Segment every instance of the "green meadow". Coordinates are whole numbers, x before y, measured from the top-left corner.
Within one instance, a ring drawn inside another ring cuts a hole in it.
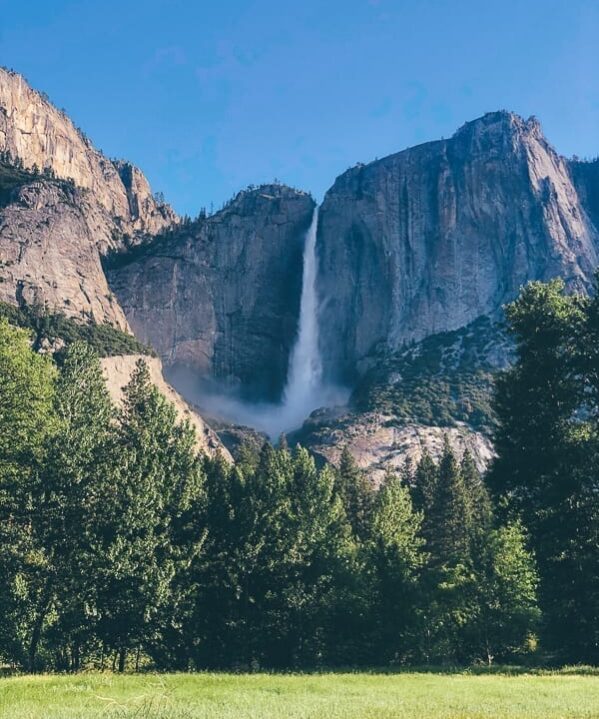
[[[431,672],[290,674],[230,674],[222,673],[121,675],[101,674],[16,676],[0,679],[0,718],[5,719],[190,719],[431,719],[588,719],[599,717],[599,670],[578,668],[555,671],[512,672],[508,671],[439,673]]]

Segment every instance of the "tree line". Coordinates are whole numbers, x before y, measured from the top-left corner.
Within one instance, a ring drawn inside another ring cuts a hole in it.
[[[376,490],[345,451],[337,467],[318,467],[306,449],[264,446],[259,455],[245,450],[236,464],[198,454],[192,427],[178,422],[175,411],[151,383],[146,365],[140,361],[117,408],[109,398],[97,356],[86,343],[73,342],[62,355],[60,366],[33,351],[26,331],[0,321],[0,659],[25,670],[77,670],[90,667],[123,669],[284,668],[524,661],[597,661],[597,437],[599,357],[597,301],[566,296],[560,283],[531,285],[507,312],[517,343],[518,362],[497,383],[498,457],[485,481],[468,452],[458,459],[447,442],[437,463],[426,452],[419,463],[388,475]]]

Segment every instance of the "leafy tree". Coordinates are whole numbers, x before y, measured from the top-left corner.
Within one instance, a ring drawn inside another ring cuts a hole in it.
[[[47,439],[55,429],[53,405],[56,373],[49,360],[32,352],[27,332],[9,326],[5,320],[0,319],[0,573],[3,579],[0,597],[0,628],[1,646],[8,659],[34,670],[39,642],[50,609],[51,597],[48,588],[49,568],[39,521],[46,509],[42,473]]]
[[[527,645],[537,627],[540,614],[537,602],[538,575],[532,555],[528,552],[522,528],[517,522],[491,531],[482,537],[482,542],[475,550],[475,581],[472,599],[472,616],[467,627],[466,638],[472,659],[485,659],[489,665],[496,657],[505,662],[530,649]]]

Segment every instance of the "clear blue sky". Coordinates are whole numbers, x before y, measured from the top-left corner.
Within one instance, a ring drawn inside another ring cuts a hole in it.
[[[0,63],[22,72],[36,88],[43,90],[74,119],[106,154],[130,159],[145,171],[155,190],[162,190],[178,211],[193,214],[212,201],[216,207],[244,185],[278,179],[321,195],[340,172],[359,161],[367,161],[424,141],[450,135],[463,122],[500,107],[539,117],[551,142],[563,153],[593,156],[599,153],[599,3],[595,0],[506,0],[495,2],[448,0],[160,0],[0,0]]]

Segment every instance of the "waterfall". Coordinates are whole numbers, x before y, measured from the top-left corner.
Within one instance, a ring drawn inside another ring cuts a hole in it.
[[[297,414],[299,420],[317,406],[322,382],[322,364],[319,351],[318,320],[318,302],[316,285],[317,271],[316,243],[318,224],[318,205],[313,212],[311,223],[306,235],[303,257],[303,274],[298,331],[297,338],[290,359],[287,383],[283,396],[283,405],[292,414]]]
[[[253,427],[268,434],[273,441],[281,434],[300,428],[311,412],[320,407],[330,407],[345,404],[349,396],[348,389],[323,383],[323,371],[319,348],[319,334],[317,280],[318,268],[316,246],[318,223],[318,205],[314,210],[309,228],[305,236],[304,245],[301,298],[297,337],[290,356],[286,384],[280,404],[262,403],[247,403],[226,394],[205,394],[198,400],[198,404],[221,419]]]

